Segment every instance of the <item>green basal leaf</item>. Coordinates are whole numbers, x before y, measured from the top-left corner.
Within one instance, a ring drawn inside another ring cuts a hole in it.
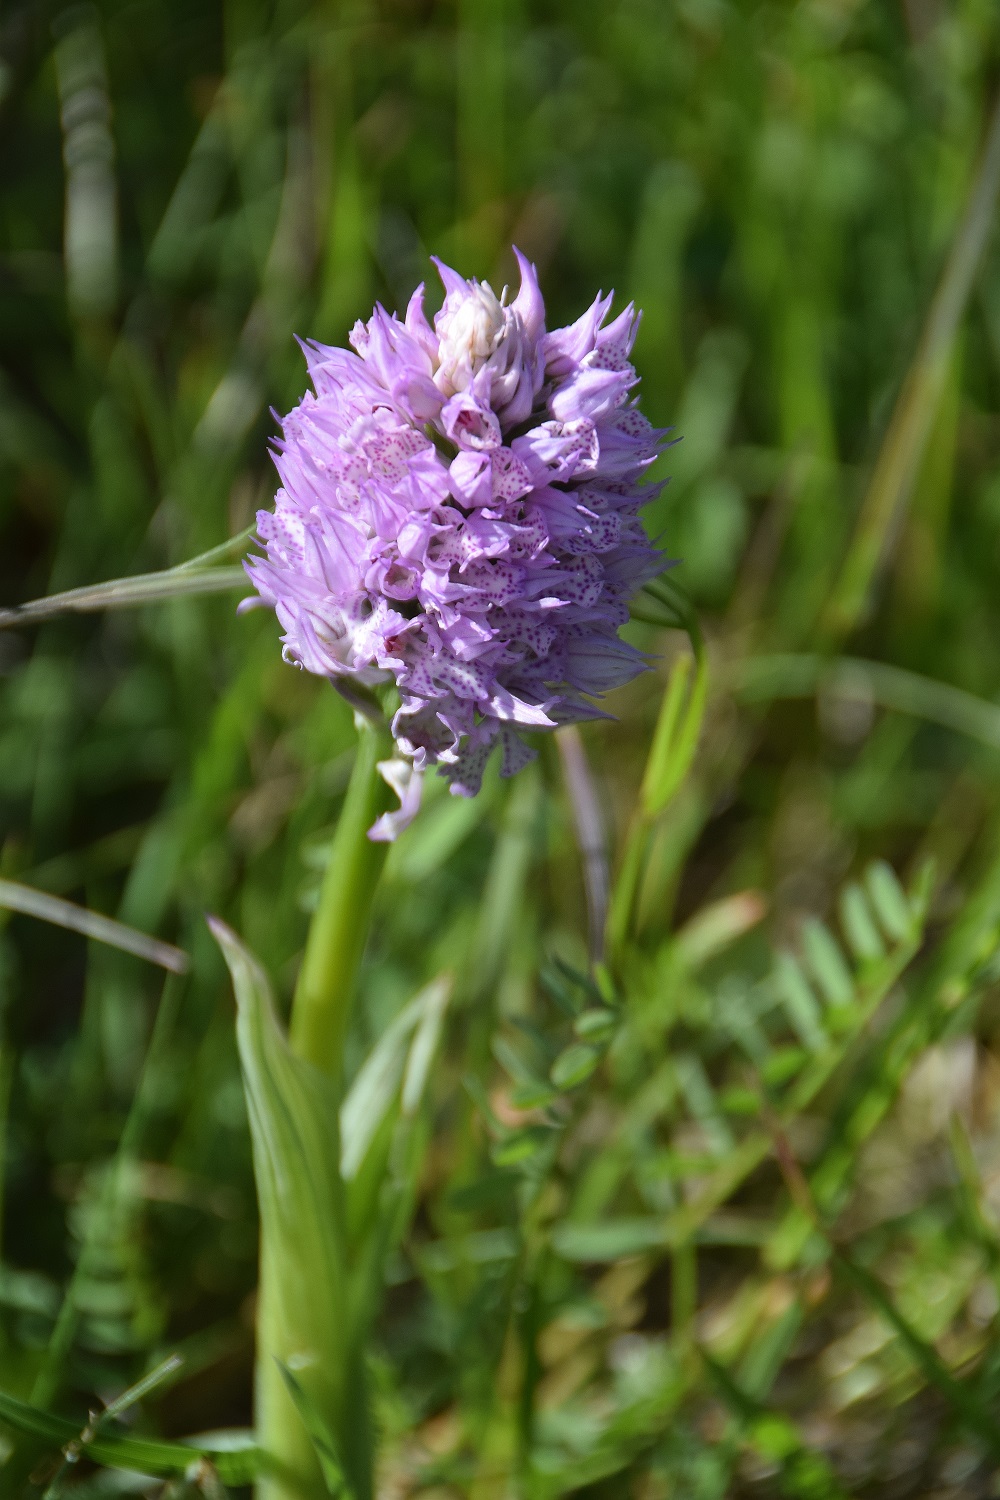
[[[262,1270],[263,1304],[259,1314],[269,1350],[282,1365],[296,1371],[296,1379],[325,1425],[339,1432],[345,1406],[345,1386],[350,1347],[337,1098],[334,1084],[314,1067],[293,1054],[276,1019],[266,976],[249,951],[226,925],[212,917],[209,924],[230,969],[237,1000],[237,1036],[251,1131],[265,1260]],[[292,1405],[284,1379],[276,1368],[271,1379],[262,1370],[258,1393],[259,1429],[273,1432],[278,1425],[269,1419],[274,1407]],[[298,1450],[280,1455],[282,1461],[311,1476],[317,1465],[311,1440],[303,1426]],[[269,1274],[280,1265],[280,1275]]]
[[[341,1109],[341,1168],[344,1179],[349,1182],[356,1177],[371,1145],[397,1097],[413,1035],[421,1016],[422,996],[418,996],[406,1006],[390,1025],[367,1058],[357,1074]]]
[[[380,1286],[386,1257],[404,1230],[414,1203],[427,1139],[419,1111],[437,1051],[452,984],[451,977],[444,974],[424,987],[384,1034],[360,1070],[341,1109],[342,1169],[345,1182],[349,1255],[360,1282],[367,1282],[369,1300]]]

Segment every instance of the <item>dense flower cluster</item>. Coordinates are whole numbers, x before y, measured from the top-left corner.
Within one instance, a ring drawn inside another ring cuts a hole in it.
[[[548,332],[535,268],[517,250],[521,287],[512,303],[436,261],[447,296],[432,325],[424,314],[422,285],[413,295],[402,320],[380,308],[350,334],[355,353],[314,343],[304,345],[313,392],[284,419],[275,457],[281,481],[273,511],[260,512],[256,529],[267,554],[247,564],[254,585],[281,620],[286,658],[316,673],[373,683],[393,677],[402,699],[392,725],[397,744],[417,772],[436,762],[459,794],[474,795],[493,745],[502,745],[504,775],[511,775],[532,757],[518,730],[552,727],[598,714],[590,699],[630,679],[646,665],[642,654],[618,638],[630,596],[664,566],[637,514],[656,488],[642,482],[661,437],[637,409],[631,351],[639,318],[631,305],[604,327],[612,299],[600,296],[575,324]]]

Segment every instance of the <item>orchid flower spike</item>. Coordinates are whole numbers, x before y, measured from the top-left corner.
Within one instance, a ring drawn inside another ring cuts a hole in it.
[[[281,482],[273,509],[258,513],[257,533],[265,554],[246,563],[251,581],[281,622],[286,659],[312,672],[372,684],[394,680],[401,700],[392,724],[399,759],[388,764],[404,807],[379,821],[370,836],[392,839],[417,812],[421,772],[438,765],[456,795],[476,794],[489,755],[500,744],[503,775],[512,775],[534,757],[522,734],[600,715],[593,701],[646,669],[646,657],[619,637],[631,596],[666,566],[644,531],[638,512],[660,487],[643,481],[664,437],[638,410],[631,353],[639,318],[631,304],[607,325],[612,298],[600,296],[575,324],[549,332],[535,269],[516,248],[522,286],[513,301],[435,261],[447,295],[431,325],[423,309],[423,285],[416,290],[402,319],[380,307],[350,334],[354,352],[317,343],[303,345],[313,388],[284,419],[274,455]]]

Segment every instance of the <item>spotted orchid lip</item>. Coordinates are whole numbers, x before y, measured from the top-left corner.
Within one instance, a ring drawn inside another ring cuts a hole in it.
[[[303,343],[313,388],[283,420],[274,455],[281,482],[273,508],[257,516],[262,553],[246,565],[261,598],[279,613],[286,657],[309,671],[335,678],[388,673],[401,695],[393,727],[400,754],[416,775],[436,764],[459,795],[475,795],[490,751],[499,743],[507,776],[533,755],[521,733],[594,716],[592,701],[645,669],[646,658],[617,635],[631,596],[666,565],[642,527],[638,512],[655,490],[644,478],[666,435],[653,429],[638,408],[631,352],[639,317],[630,304],[610,323],[611,298],[600,295],[575,323],[549,332],[535,268],[515,249],[522,285],[512,302],[436,261],[447,297],[432,327],[418,287],[402,319],[380,307],[350,335],[353,350]],[[413,783],[394,768],[393,776],[410,811],[419,799]],[[393,837],[402,819],[394,814],[378,836]]]

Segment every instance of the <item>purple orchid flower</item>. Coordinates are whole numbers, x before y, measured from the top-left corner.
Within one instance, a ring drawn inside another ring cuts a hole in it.
[[[281,481],[273,511],[260,511],[256,529],[265,554],[246,563],[254,586],[282,623],[285,659],[322,676],[350,676],[369,686],[394,679],[401,699],[392,726],[401,759],[384,763],[383,774],[401,795],[402,809],[379,820],[369,836],[392,840],[416,814],[423,769],[437,764],[457,795],[475,796],[491,751],[500,744],[503,776],[514,774],[535,755],[520,734],[601,715],[592,701],[647,668],[643,654],[619,639],[631,596],[666,566],[644,531],[638,512],[660,487],[642,482],[664,438],[638,410],[631,352],[640,317],[631,304],[605,327],[612,299],[600,296],[575,324],[547,333],[536,270],[516,248],[522,286],[513,301],[435,261],[447,295],[431,326],[423,310],[423,285],[413,294],[403,320],[380,307],[350,334],[355,353],[314,343],[303,345],[313,388],[284,420],[274,456]]]

